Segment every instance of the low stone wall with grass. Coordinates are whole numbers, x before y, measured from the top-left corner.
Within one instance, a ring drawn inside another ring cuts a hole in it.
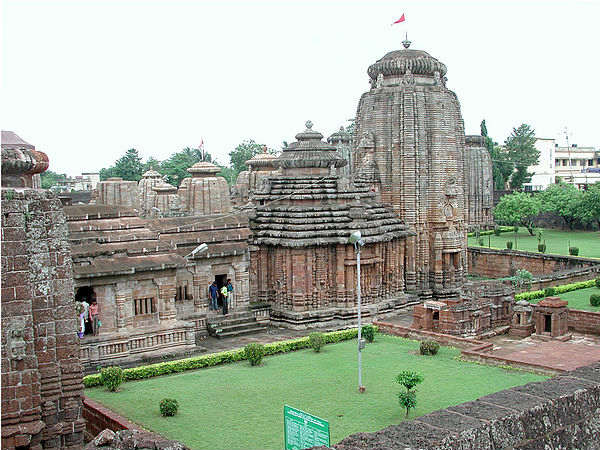
[[[111,410],[84,396],[83,401],[83,416],[86,422],[85,435],[86,442],[92,439],[105,429],[109,429],[114,432],[128,429],[132,430],[141,428]]]
[[[574,281],[567,281],[568,271],[576,269],[573,273],[574,278],[580,277],[576,270],[589,268],[592,273],[589,278],[593,278],[600,270],[600,259],[537,253],[517,250],[497,249],[478,247],[468,247],[468,274],[491,278],[499,278],[513,276],[518,269],[526,269],[535,277],[550,276],[556,272],[563,272],[561,280],[561,284]],[[552,279],[547,282],[552,283]]]
[[[560,375],[543,382],[531,383],[482,397],[477,400],[454,406],[425,415],[411,421],[406,421],[373,433],[359,433],[349,436],[333,447],[338,450],[365,450],[369,449],[406,450],[443,450],[460,449],[469,450],[516,449],[529,450],[551,448],[596,450],[600,448],[600,363]]]

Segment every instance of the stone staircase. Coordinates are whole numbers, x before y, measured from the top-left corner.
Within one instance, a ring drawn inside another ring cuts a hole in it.
[[[207,327],[210,335],[219,338],[233,337],[265,331],[267,328],[267,323],[258,322],[251,311],[246,311],[242,312],[237,312],[222,316],[209,317],[207,320]]]

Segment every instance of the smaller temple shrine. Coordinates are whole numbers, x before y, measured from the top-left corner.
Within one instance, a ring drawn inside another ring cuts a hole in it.
[[[262,152],[257,154],[245,163],[249,170],[240,172],[235,185],[232,189],[232,202],[237,206],[242,206],[248,204],[250,193],[260,187],[264,179],[276,171],[275,162],[277,158],[275,155],[268,153],[266,146],[262,146]]]
[[[568,310],[567,308],[568,302],[557,297],[546,297],[538,303],[533,306],[533,316],[532,320],[535,326],[535,334],[532,336],[539,339],[547,339],[568,340],[572,337],[568,332]]]
[[[369,307],[366,314],[376,314],[405,305],[409,298],[405,293],[405,271],[406,263],[405,238],[414,235],[393,212],[374,200],[375,194],[365,187],[357,187],[346,177],[340,176],[338,170],[348,163],[339,154],[335,146],[322,141],[323,135],[312,129],[312,123],[308,120],[305,130],[296,135],[297,142],[290,144],[274,162],[279,171],[263,179],[260,187],[252,193],[250,198],[254,208],[250,213],[251,297],[272,305],[271,322],[291,327],[320,326],[356,320],[356,257],[354,247],[348,244],[348,238],[353,231],[360,230],[365,243],[361,253],[361,287],[362,301]]]

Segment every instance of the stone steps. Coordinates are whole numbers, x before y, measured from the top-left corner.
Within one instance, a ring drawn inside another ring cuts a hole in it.
[[[251,312],[241,312],[221,317],[209,318],[207,323],[208,329],[210,335],[219,338],[240,336],[265,331],[267,327],[267,323],[259,323]]]

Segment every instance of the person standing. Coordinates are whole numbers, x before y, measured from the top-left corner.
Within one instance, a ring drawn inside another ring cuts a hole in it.
[[[91,322],[93,334],[95,337],[98,333],[98,324],[99,320],[98,315],[98,306],[96,300],[92,300],[92,304],[89,307],[89,318]]]
[[[218,294],[218,287],[215,280],[213,281],[211,285],[209,285],[210,308],[210,309],[216,311],[218,308],[217,300]]]
[[[87,331],[89,332],[89,326],[90,328],[89,319],[89,307],[90,305],[85,298],[84,298],[81,304],[83,308],[84,326],[84,334],[86,330]]]
[[[231,279],[227,279],[227,284],[226,284],[228,292],[228,296],[229,306],[231,306],[234,304],[233,299],[234,299],[233,294],[234,289],[232,284]]]
[[[223,285],[223,286],[220,291],[223,301],[223,315],[226,315],[228,312],[228,290],[227,285]]]

